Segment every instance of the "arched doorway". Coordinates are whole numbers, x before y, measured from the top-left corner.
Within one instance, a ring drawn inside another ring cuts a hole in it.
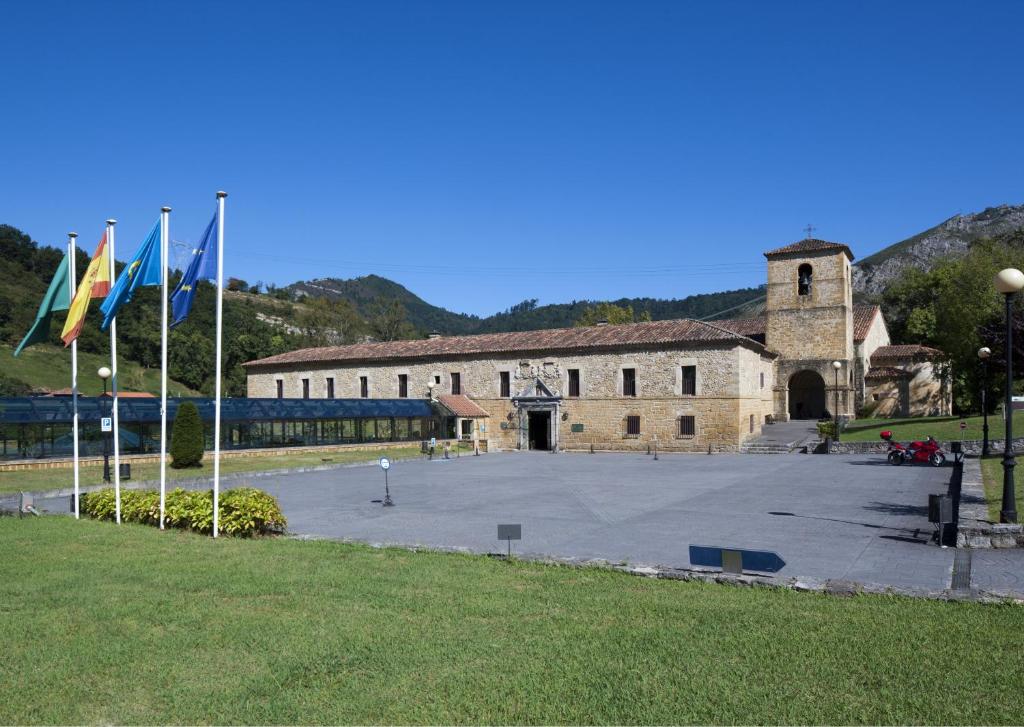
[[[826,405],[825,386],[824,381],[820,375],[813,371],[805,370],[794,374],[789,381],[789,413],[790,419],[820,419],[825,415]]]

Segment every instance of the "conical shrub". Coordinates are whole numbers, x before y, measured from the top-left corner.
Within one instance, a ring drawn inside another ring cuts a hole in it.
[[[205,442],[202,422],[196,405],[191,402],[184,402],[179,405],[172,429],[170,452],[172,460],[171,465],[174,468],[200,467],[202,463]]]

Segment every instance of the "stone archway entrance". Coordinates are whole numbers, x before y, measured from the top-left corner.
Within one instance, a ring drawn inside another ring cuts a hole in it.
[[[825,382],[817,372],[805,370],[792,375],[789,382],[789,413],[790,419],[820,419],[826,414]]]

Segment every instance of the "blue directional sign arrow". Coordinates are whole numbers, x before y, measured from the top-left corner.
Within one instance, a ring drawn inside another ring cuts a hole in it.
[[[690,545],[689,552],[691,565],[697,566],[723,568],[723,551],[733,551],[741,553],[743,571],[757,571],[769,573],[779,572],[787,563],[776,553],[771,551],[749,550],[738,548],[726,548],[714,546],[708,546]]]

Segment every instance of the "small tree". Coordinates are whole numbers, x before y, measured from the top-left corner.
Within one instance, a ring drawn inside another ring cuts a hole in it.
[[[202,423],[198,409],[194,403],[186,401],[179,405],[172,429],[170,452],[172,460],[171,467],[178,468],[197,467],[201,466],[204,450],[204,435]]]

